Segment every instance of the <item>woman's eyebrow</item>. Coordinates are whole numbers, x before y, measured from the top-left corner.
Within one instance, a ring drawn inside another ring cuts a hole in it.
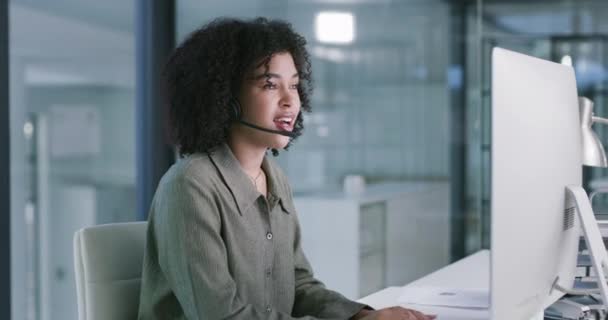
[[[274,73],[264,73],[253,77],[252,79],[254,80],[258,80],[264,78],[268,79],[272,78],[276,78],[280,79],[282,78],[281,75]],[[298,74],[297,72],[293,74],[292,77],[293,78],[299,77],[299,72]]]

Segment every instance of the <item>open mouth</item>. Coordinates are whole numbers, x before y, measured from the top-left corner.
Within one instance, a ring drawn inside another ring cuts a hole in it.
[[[275,126],[280,130],[287,131],[292,131],[293,129],[293,122],[294,118],[292,117],[285,116],[283,117],[279,117],[274,119]]]

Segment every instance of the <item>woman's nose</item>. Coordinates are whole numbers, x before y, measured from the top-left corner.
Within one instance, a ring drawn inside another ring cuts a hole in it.
[[[299,96],[297,92],[297,91],[287,89],[283,89],[282,91],[282,95],[281,106],[284,107],[294,107],[299,106]]]

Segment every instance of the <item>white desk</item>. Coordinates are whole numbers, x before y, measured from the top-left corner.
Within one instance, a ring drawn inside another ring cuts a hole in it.
[[[436,271],[407,285],[408,288],[419,286],[437,286],[463,288],[489,288],[490,255],[488,250],[483,250],[476,253]],[[360,299],[359,302],[364,303],[376,309],[379,309],[397,305],[408,308],[420,311],[426,314],[433,314],[438,316],[436,320],[485,320],[489,319],[489,311],[440,307],[401,304],[397,301],[403,287],[390,287]]]
[[[413,288],[417,286],[436,286],[468,289],[489,288],[490,274],[490,254],[489,250],[482,250],[415,281],[405,286],[408,288]],[[490,318],[489,310],[466,309],[413,305],[402,304],[397,301],[401,293],[402,287],[390,287],[360,299],[359,302],[364,303],[376,309],[379,309],[398,305],[404,307],[420,311],[426,314],[430,314],[437,315],[437,320],[486,320]],[[542,313],[533,319],[543,319]]]

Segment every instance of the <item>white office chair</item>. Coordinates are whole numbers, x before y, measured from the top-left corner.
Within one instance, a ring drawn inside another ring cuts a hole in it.
[[[147,222],[132,222],[101,225],[81,229],[74,234],[74,257],[79,320],[104,320],[108,319],[117,320],[127,319],[131,320],[137,318],[143,257],[145,246]]]

